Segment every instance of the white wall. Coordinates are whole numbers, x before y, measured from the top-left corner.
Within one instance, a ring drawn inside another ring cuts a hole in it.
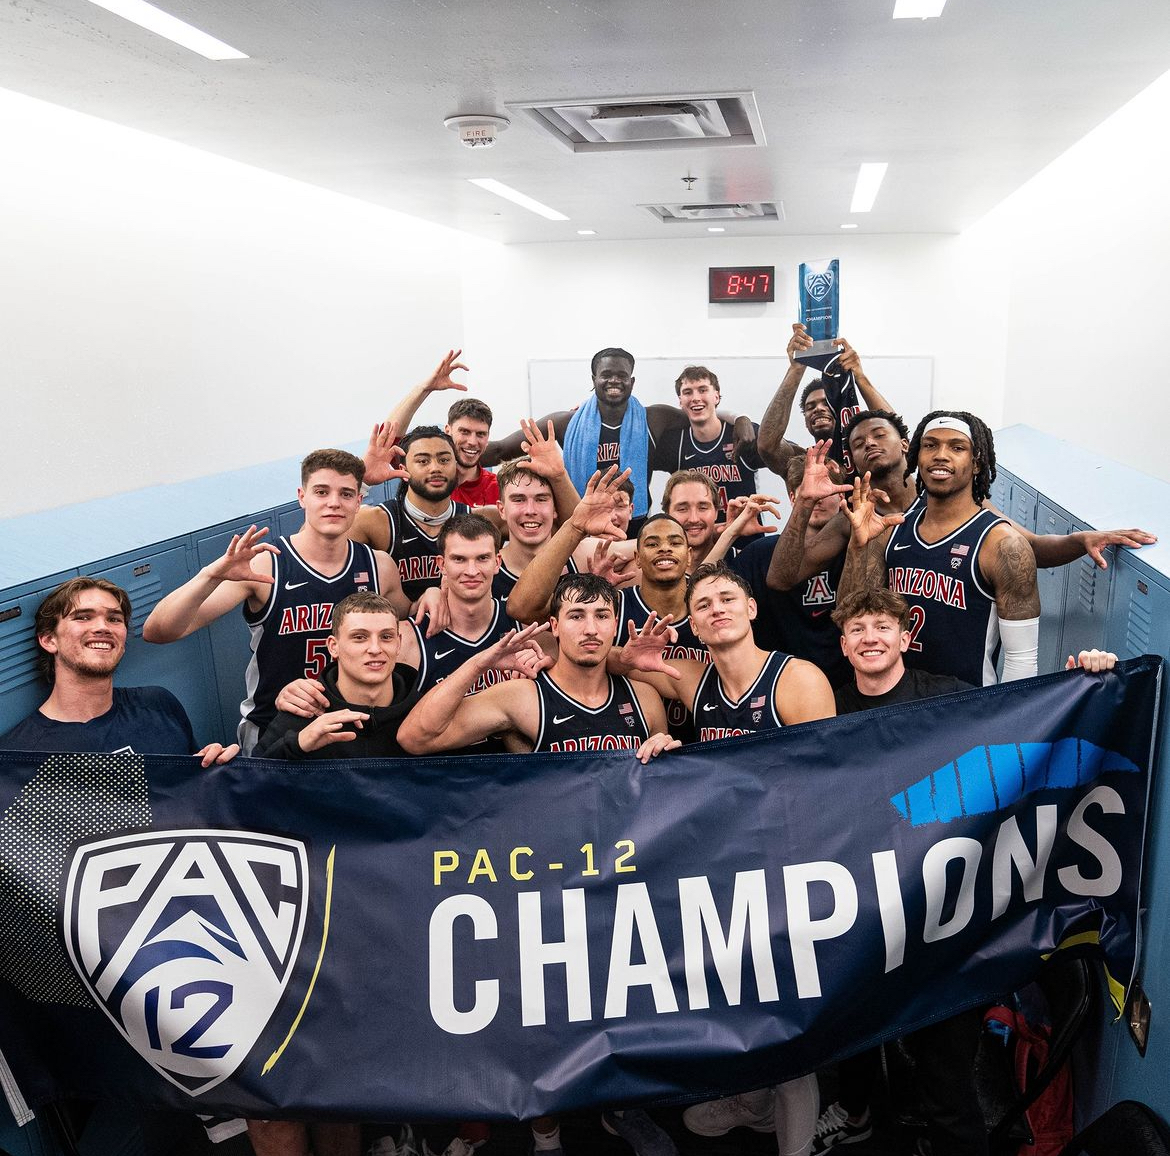
[[[723,356],[782,355],[797,315],[795,275],[800,261],[836,256],[841,260],[842,332],[863,355],[933,356],[936,404],[974,409],[998,425],[1003,400],[995,376],[1002,367],[1002,349],[974,335],[977,320],[956,304],[971,294],[970,281],[982,267],[982,256],[953,235],[841,236],[804,238],[711,238],[612,243],[593,238],[574,243],[512,246],[483,263],[465,262],[464,330],[477,388],[494,400],[501,424],[525,414],[528,358],[588,357],[601,346],[622,345],[639,358],[662,357],[699,361]],[[707,266],[770,263],[777,269],[777,300],[771,305],[708,305]],[[541,412],[581,400],[549,397]],[[734,381],[724,381],[724,399],[734,409]],[[590,387],[587,376],[580,384],[582,397]]]
[[[1004,332],[1005,422],[1023,422],[1170,480],[1170,458],[1165,449],[1170,403],[1164,348],[1169,301],[1170,231],[1166,221],[1166,187],[1170,169],[1170,76],[1166,74],[1035,177],[967,232],[964,241],[1000,262],[988,290],[1011,300]]]
[[[458,272],[460,254],[497,248],[453,232],[31,99],[0,90],[0,255],[0,372],[6,385],[2,435],[6,465],[21,484],[2,489],[0,517],[303,453],[312,447],[362,438],[405,386],[415,381],[460,334],[462,314]]]

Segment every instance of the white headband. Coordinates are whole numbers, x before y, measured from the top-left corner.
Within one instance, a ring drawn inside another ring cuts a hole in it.
[[[930,420],[923,430],[923,436],[936,429],[946,429],[964,434],[973,444],[974,440],[971,429],[967,423],[961,419],[949,416],[940,416]]]

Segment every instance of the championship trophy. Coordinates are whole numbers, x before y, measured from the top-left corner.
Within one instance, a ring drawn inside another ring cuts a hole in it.
[[[839,260],[832,260],[804,263],[799,266],[799,285],[800,319],[814,343],[811,347],[797,352],[794,360],[820,371],[841,351],[836,340],[839,324]]]

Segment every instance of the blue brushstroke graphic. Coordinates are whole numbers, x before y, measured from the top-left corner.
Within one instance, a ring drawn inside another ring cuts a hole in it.
[[[895,809],[915,827],[935,822],[947,822],[963,816],[989,813],[1000,810],[1035,792],[1047,789],[1070,788],[1088,783],[1109,772],[1140,773],[1140,768],[1122,755],[1077,738],[1065,738],[1052,743],[1035,743],[986,745],[972,749],[893,796],[890,800]]]

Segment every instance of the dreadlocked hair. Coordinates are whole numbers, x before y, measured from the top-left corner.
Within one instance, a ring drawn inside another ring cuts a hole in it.
[[[907,467],[903,478],[909,478],[917,469],[923,431],[932,420],[939,417],[951,417],[965,422],[971,431],[975,468],[972,484],[972,495],[975,502],[979,504],[990,497],[992,484],[997,476],[993,434],[984,421],[967,411],[936,410],[929,413],[921,419],[910,442],[906,457]],[[924,482],[919,476],[916,480],[916,490],[920,495],[924,489]]]

